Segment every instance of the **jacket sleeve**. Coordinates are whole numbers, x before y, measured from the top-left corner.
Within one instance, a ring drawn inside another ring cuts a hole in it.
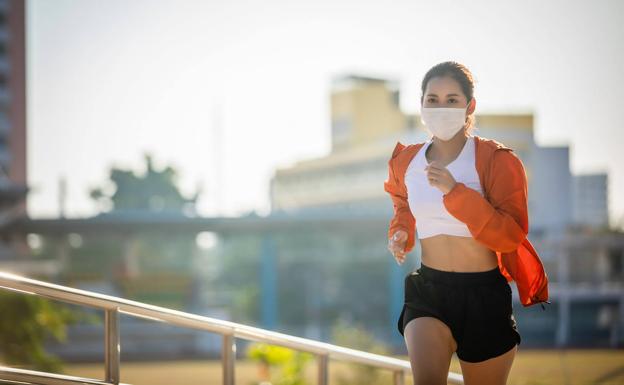
[[[388,177],[384,184],[384,190],[389,193],[392,200],[394,213],[389,225],[388,233],[387,235],[389,240],[397,230],[405,230],[408,236],[404,250],[406,254],[413,249],[415,241],[415,219],[412,214],[408,204],[406,188],[403,184],[399,182],[394,173],[391,158],[388,163]]]
[[[448,193],[443,196],[443,202],[448,212],[456,218],[466,224],[470,232],[475,239],[492,250],[502,252],[513,252],[528,235],[527,179],[524,167],[518,156],[509,149],[495,150],[490,163],[490,179],[488,183],[487,200],[477,191],[459,182]]]

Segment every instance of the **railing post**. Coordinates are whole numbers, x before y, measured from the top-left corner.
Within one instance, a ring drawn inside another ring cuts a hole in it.
[[[118,308],[113,309],[106,309],[105,312],[105,381],[115,384],[119,384],[120,380],[119,366],[120,364],[120,347],[119,324],[119,315]]]
[[[393,384],[396,385],[404,385],[405,379],[405,374],[403,370],[398,370],[400,371],[394,371],[393,378]]]
[[[223,334],[222,353],[223,377],[223,385],[235,385],[235,375],[236,345],[234,335],[230,334]]]
[[[327,385],[328,383],[328,355],[326,354],[322,354],[317,356],[318,362],[318,385]]]

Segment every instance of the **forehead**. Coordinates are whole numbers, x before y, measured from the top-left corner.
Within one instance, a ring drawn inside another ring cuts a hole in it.
[[[439,96],[454,93],[464,96],[460,84],[456,80],[449,76],[442,76],[440,77],[434,77],[429,80],[425,91],[425,95],[432,93]]]

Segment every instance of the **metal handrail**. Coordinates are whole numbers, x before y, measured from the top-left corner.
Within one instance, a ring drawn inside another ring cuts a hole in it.
[[[18,369],[0,366],[0,380],[28,382],[47,385],[84,384],[120,385],[120,348],[119,315],[121,313],[140,318],[163,322],[173,325],[217,333],[223,336],[222,351],[223,385],[234,385],[234,370],[236,346],[235,338],[239,338],[282,346],[317,355],[319,385],[328,385],[328,367],[330,358],[359,363],[393,371],[393,380],[395,385],[403,385],[405,373],[412,373],[409,361],[366,352],[232,322],[184,312],[116,297],[63,286],[32,279],[0,271],[0,288],[41,296],[69,303],[101,309],[105,311],[105,380],[100,380]],[[454,384],[463,384],[463,375],[451,372],[448,376],[448,382]]]

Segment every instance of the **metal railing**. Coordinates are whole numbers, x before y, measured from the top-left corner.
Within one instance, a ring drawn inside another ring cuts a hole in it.
[[[0,366],[0,380],[47,385],[86,384],[120,384],[120,348],[119,315],[121,313],[140,318],[163,322],[173,325],[216,333],[222,336],[222,376],[224,385],[235,385],[234,371],[236,347],[235,338],[239,338],[282,346],[311,353],[317,356],[318,385],[328,385],[329,369],[329,359],[349,361],[389,370],[393,372],[393,381],[395,385],[404,385],[406,373],[411,374],[411,369],[409,361],[389,357],[271,331],[223,320],[188,313],[111,296],[72,288],[36,280],[8,273],[0,272],[0,288],[41,296],[65,302],[105,310],[105,379],[101,380],[13,368]],[[462,375],[450,372],[448,376],[448,382],[454,384],[464,384]]]

